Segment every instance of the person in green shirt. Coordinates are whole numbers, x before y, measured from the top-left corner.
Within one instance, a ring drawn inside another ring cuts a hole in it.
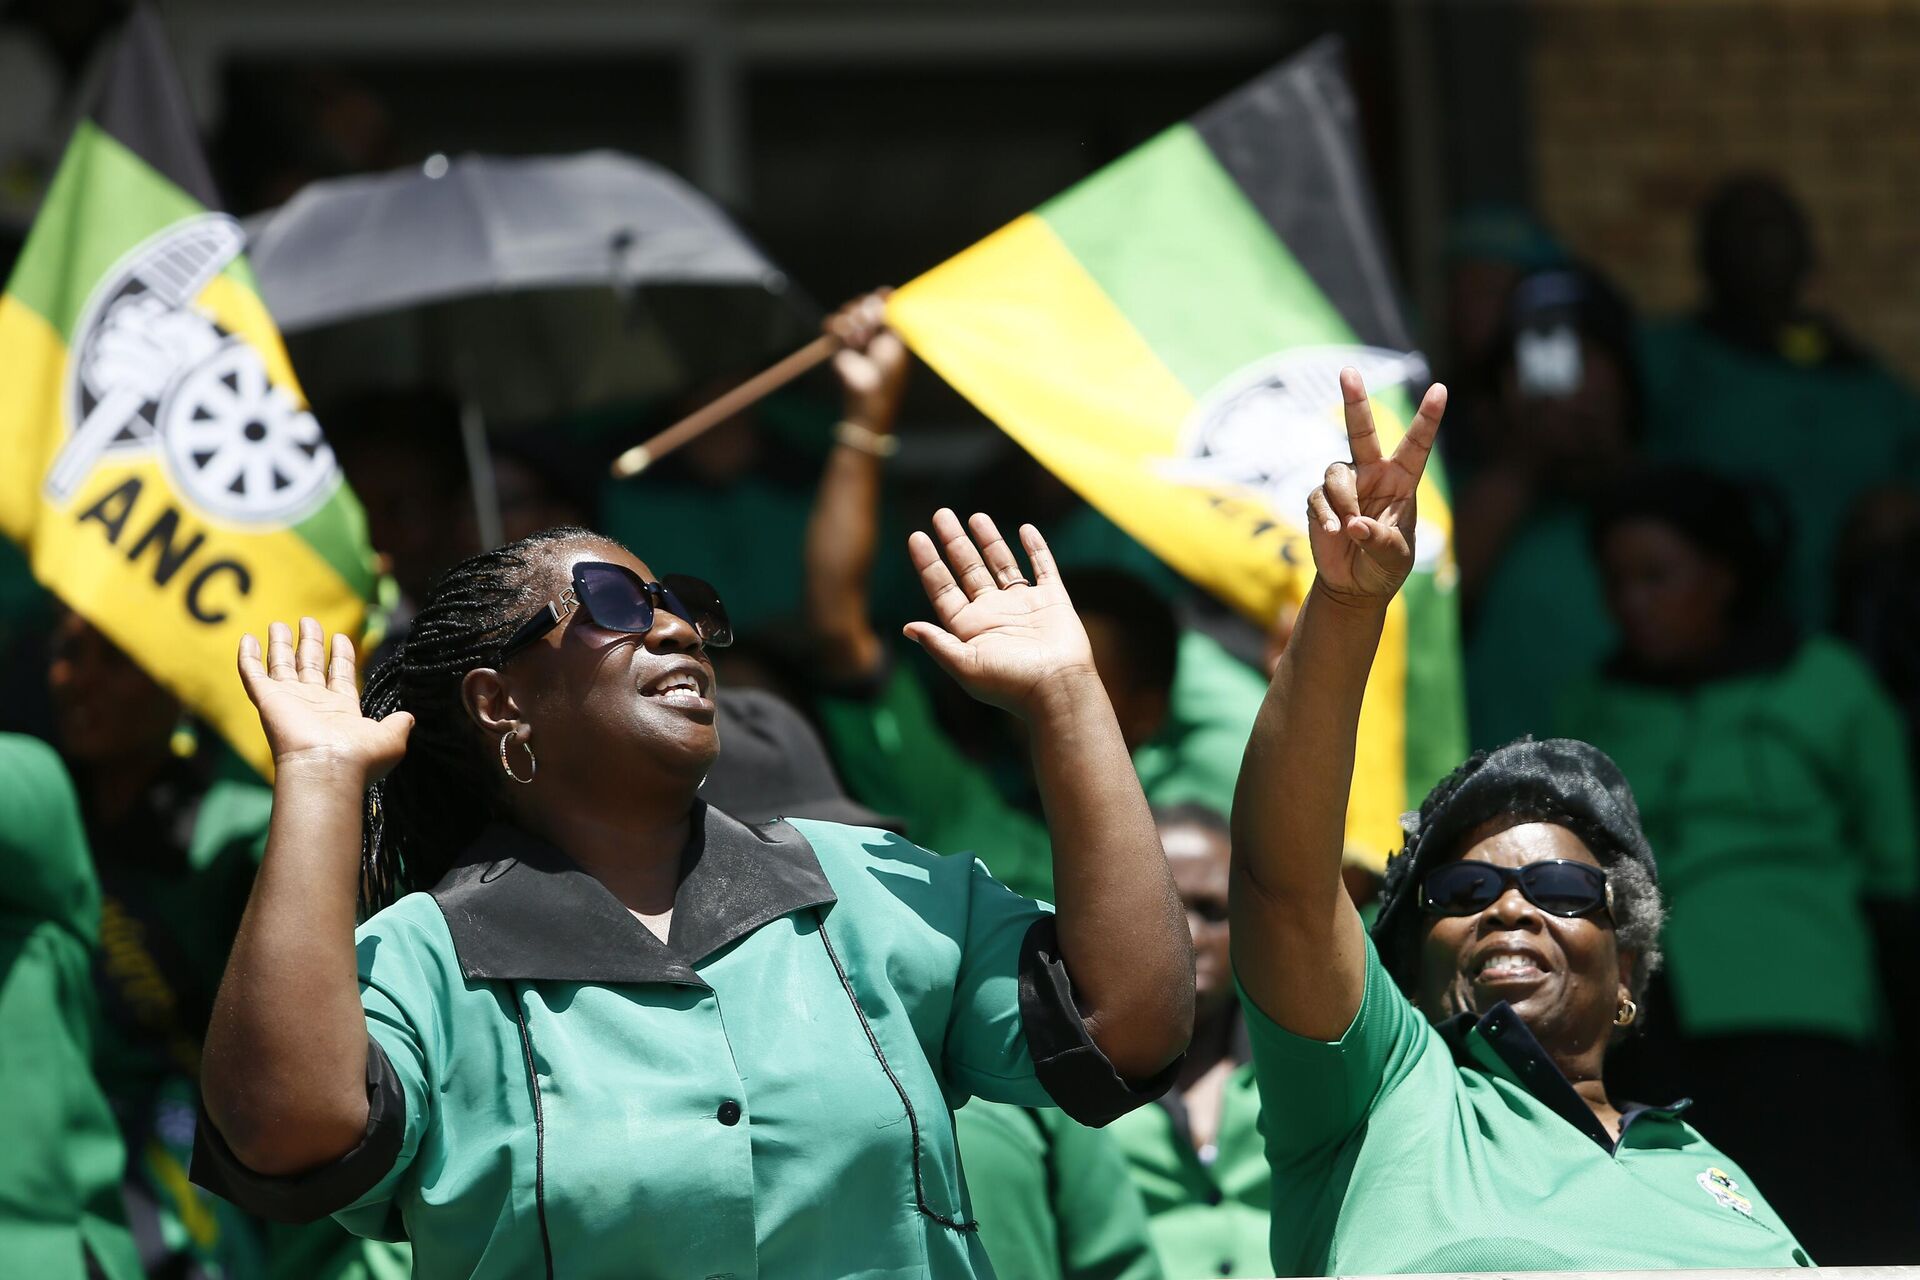
[[[1772,177],[1738,173],[1719,184],[1701,207],[1696,233],[1697,262],[1705,294],[1696,313],[1649,325],[1641,343],[1647,393],[1649,450],[1659,458],[1713,467],[1730,457],[1774,485],[1785,498],[1796,530],[1785,569],[1793,614],[1806,628],[1821,627],[1828,619],[1835,552],[1843,527],[1865,493],[1885,483],[1920,484],[1920,397],[1835,320],[1812,309],[1806,296],[1817,266],[1816,246],[1807,214],[1793,194]]]
[[[1466,479],[1457,502],[1455,540],[1466,626],[1465,665],[1472,744],[1488,747],[1549,729],[1558,693],[1606,656],[1612,631],[1585,529],[1590,505],[1631,463],[1642,432],[1643,413],[1632,310],[1610,283],[1588,267],[1561,266],[1520,277],[1508,302],[1489,390],[1486,437],[1495,446]]]
[[[0,1254],[10,1274],[58,1280],[137,1280],[146,1274],[125,1220],[120,1191],[125,1152],[117,1125],[90,1067],[95,1011],[90,967],[98,940],[100,901],[72,783],[52,748],[32,737],[0,733],[0,918],[0,1123]]]
[[[883,293],[849,304],[827,324],[846,346],[834,359],[845,393],[845,420],[822,476],[806,536],[804,598],[815,676],[827,691],[816,703],[820,724],[855,796],[906,819],[919,840],[946,851],[975,851],[1008,886],[1037,898],[1052,898],[1045,826],[1006,799],[987,769],[956,747],[935,719],[929,695],[908,665],[895,660],[874,625],[868,597],[880,527],[883,464],[896,443],[892,433],[905,387],[909,359],[903,343],[885,326]],[[1069,584],[1138,776],[1150,802],[1227,808],[1264,680],[1202,632],[1182,631],[1172,608],[1152,585],[1132,573],[1105,565],[1078,567]]]
[[[308,1231],[298,1240],[191,1186],[187,1170],[193,1143],[201,1045],[218,983],[264,848],[272,795],[264,786],[217,777],[212,744],[189,729],[182,703],[80,615],[63,609],[54,622],[46,675],[60,748],[76,780],[101,895],[99,947],[93,966],[100,1016],[93,1067],[119,1124],[128,1154],[124,1192],[130,1224],[146,1270],[191,1279],[313,1275],[305,1261],[334,1251],[346,1262],[363,1255],[395,1253],[389,1246],[365,1244],[328,1225]],[[281,1254],[304,1259],[289,1270]]]
[[[1472,757],[1425,799],[1385,880],[1380,914],[1369,934],[1340,882],[1341,841],[1363,693],[1389,606],[1413,566],[1416,491],[1445,406],[1445,388],[1431,387],[1394,454],[1383,456],[1359,373],[1341,372],[1352,461],[1334,462],[1308,501],[1307,524],[1317,574],[1253,732],[1233,813],[1232,952],[1252,1045],[1273,1187],[1272,1263],[1284,1275],[1809,1265],[1808,1256],[1742,1171],[1680,1118],[1682,1105],[1638,1106],[1612,1097],[1603,1080],[1608,1048],[1637,1022],[1639,997],[1658,962],[1659,901],[1653,861],[1625,778],[1595,747],[1571,741],[1521,742]]]
[[[1790,536],[1774,503],[1757,500],[1750,487],[1696,468],[1678,467],[1636,475],[1598,509],[1591,530],[1622,640],[1620,652],[1564,699],[1559,727],[1607,750],[1630,778],[1660,859],[1670,912],[1662,943],[1668,966],[1647,1007],[1655,1034],[1619,1062],[1622,1087],[1693,1097],[1724,1148],[1754,1174],[1815,1255],[1826,1265],[1887,1264],[1920,1257],[1920,1183],[1897,1125],[1781,1126],[1779,1101],[1786,1096],[1845,1096],[1860,1116],[1899,1116],[1905,1100],[1886,1059],[1882,965],[1910,918],[1920,872],[1908,747],[1897,710],[1858,657],[1834,639],[1801,636],[1779,595],[1780,568]],[[1841,1166],[1873,1170],[1871,1179],[1834,1178]]]
[[[1173,1088],[1153,1105],[1130,1112],[1110,1126],[1147,1205],[1156,1252],[1170,1280],[1207,1276],[1255,1276],[1269,1273],[1268,1247],[1271,1225],[1271,1176],[1259,1132],[1259,1097],[1244,1026],[1233,987],[1229,940],[1230,845],[1227,820],[1215,810],[1189,805],[1155,810],[1156,823],[1187,917],[1196,957],[1195,1028],[1189,1052]]]
[[[966,528],[944,508],[907,547],[936,617],[908,631],[968,691],[1025,719],[1052,828],[1058,914],[1009,892],[969,858],[940,858],[886,832],[802,819],[751,829],[695,797],[719,751],[709,650],[732,639],[726,610],[706,583],[654,573],[628,550],[584,529],[553,529],[462,562],[428,594],[403,645],[356,696],[352,644],[308,619],[241,642],[240,669],[276,759],[274,827],[208,1033],[196,1176],[269,1217],[337,1217],[366,1236],[411,1239],[417,1276],[991,1276],[953,1146],[951,1111],[973,1095],[1104,1121],[1164,1089],[1191,1025],[1191,950],[1151,821],[1060,577],[1037,530],[1022,528],[1032,576],[985,517]],[[375,914],[354,930],[357,897]]]
[[[1060,1111],[984,1101],[976,1097],[955,1114],[956,1135],[984,1245],[998,1275],[1013,1280],[1164,1280],[1149,1235],[1147,1213],[1111,1132],[1085,1127]]]
[[[1146,1212],[1110,1133],[1086,1127],[1057,1111],[974,1099],[954,1114],[954,1134],[979,1235],[998,1274],[1023,1280],[1162,1280],[1147,1233]],[[771,692],[749,688],[722,690],[716,699],[716,725],[727,745],[700,787],[701,799],[751,826],[794,817],[899,831],[899,820],[875,813],[847,796],[828,761],[823,742],[796,708]]]

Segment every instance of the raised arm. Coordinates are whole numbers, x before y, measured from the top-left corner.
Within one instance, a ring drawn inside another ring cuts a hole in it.
[[[846,345],[833,361],[843,389],[843,422],[824,469],[806,533],[804,598],[807,621],[823,676],[844,683],[868,679],[881,671],[885,658],[884,646],[872,627],[869,612],[869,580],[878,538],[882,473],[905,384],[909,359],[901,339],[885,327],[885,290],[853,301],[828,320],[826,328]]]
[[[336,633],[329,662],[317,622],[302,618],[297,646],[286,624],[271,624],[265,664],[254,636],[243,636],[238,656],[241,678],[262,719],[275,762],[274,802],[266,852],[234,943],[205,1038],[201,1083],[206,1110],[234,1155],[259,1174],[291,1174],[337,1159],[362,1141],[368,1117],[366,1025],[359,996],[354,937],[364,789],[401,759],[413,717],[401,711],[377,722],[361,716],[352,643]]]
[[[1361,376],[1349,367],[1340,376],[1352,462],[1334,462],[1309,500],[1307,520],[1317,575],[1257,717],[1238,782],[1233,810],[1232,944],[1235,972],[1243,988],[1273,1021],[1301,1036],[1331,1041],[1345,1034],[1361,1004],[1366,970],[1363,927],[1342,883],[1341,867],[1345,822],[1363,694],[1390,603],[1413,567],[1417,490],[1446,402],[1445,388],[1430,387],[1405,437],[1391,457],[1383,457]]]
[[[1134,1082],[1154,1076],[1182,1052],[1190,1035],[1194,986],[1190,937],[1151,815],[1093,661],[1089,643],[1044,541],[1033,526],[1022,526],[1021,538],[1034,570],[1030,581],[989,517],[973,515],[971,539],[953,512],[943,509],[933,517],[935,540],[917,531],[908,548],[938,621],[910,623],[904,631],[973,696],[1021,717],[1029,727],[1033,762],[1052,843],[1058,937],[1088,1031],[1117,1071]]]

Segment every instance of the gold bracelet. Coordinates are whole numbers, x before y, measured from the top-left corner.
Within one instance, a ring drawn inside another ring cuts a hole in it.
[[[891,434],[879,433],[855,422],[843,420],[835,428],[835,439],[841,444],[880,459],[889,458],[899,451],[899,440]]]

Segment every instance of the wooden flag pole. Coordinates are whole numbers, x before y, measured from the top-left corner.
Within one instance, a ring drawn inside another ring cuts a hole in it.
[[[637,475],[659,459],[831,358],[844,344],[831,334],[824,334],[636,447],[630,448],[616,458],[610,469],[614,478],[623,479]]]

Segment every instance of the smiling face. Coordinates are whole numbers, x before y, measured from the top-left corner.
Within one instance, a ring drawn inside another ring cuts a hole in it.
[[[1434,1022],[1464,1012],[1480,1017],[1501,1001],[1510,1004],[1570,1079],[1597,1079],[1618,1008],[1628,996],[1634,956],[1618,949],[1612,924],[1604,912],[1571,919],[1549,914],[1528,901],[1515,883],[1490,906],[1471,916],[1427,916],[1421,949],[1417,1004]],[[1557,858],[1600,866],[1586,845],[1568,829],[1549,823],[1503,819],[1478,827],[1463,840],[1461,858],[1512,868]]]
[[[641,791],[685,788],[689,797],[718,754],[713,668],[692,625],[661,607],[645,636],[601,628],[584,608],[576,608],[552,631],[509,659],[499,672],[484,669],[469,673],[463,686],[469,709],[481,723],[507,725],[538,754],[541,803],[603,803],[618,807]],[[571,583],[574,565],[585,560],[621,565],[648,582],[657,578],[646,564],[616,545],[596,541],[556,545],[544,569],[543,598],[558,599]]]

